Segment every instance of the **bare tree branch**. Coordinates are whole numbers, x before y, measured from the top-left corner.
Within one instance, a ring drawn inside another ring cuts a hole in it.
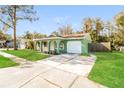
[[[7,25],[12,28],[14,28],[12,26],[5,22],[1,19],[0,20],[3,24]]]

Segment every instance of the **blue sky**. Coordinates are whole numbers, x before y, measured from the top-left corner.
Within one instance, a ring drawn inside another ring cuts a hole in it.
[[[124,6],[99,6],[83,6],[85,5],[79,6],[50,6],[42,5],[40,6],[34,6],[36,11],[37,11],[37,14],[40,19],[39,20],[32,23],[31,23],[27,21],[20,21],[17,26],[17,35],[21,35],[26,31],[28,30],[34,32],[32,31],[36,31],[45,34],[49,35],[52,32],[56,30],[58,30],[56,29],[62,25],[67,24],[73,25],[72,26],[74,30],[79,30],[81,27],[82,22],[83,18],[88,17],[93,17],[91,18],[97,17],[101,18],[104,21],[112,21],[114,16],[118,13],[124,9]],[[9,29],[8,33],[12,33],[11,29],[10,31]]]

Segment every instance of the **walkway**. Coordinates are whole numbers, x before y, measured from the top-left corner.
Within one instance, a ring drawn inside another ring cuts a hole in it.
[[[29,65],[22,65],[28,63],[26,60],[1,52],[0,51],[0,55],[2,55],[21,63],[21,66],[12,67],[1,69],[0,70],[0,87],[4,87],[9,88],[7,87],[30,88],[98,88],[105,87],[98,84],[87,79],[87,76],[93,65],[95,60],[95,58],[94,56],[88,57],[81,57],[77,55],[72,55],[66,54],[54,56],[37,62],[31,63],[33,62],[29,62]]]
[[[0,55],[1,55],[10,59],[14,61],[15,62],[19,63],[21,67],[28,66],[32,64],[33,64],[33,63],[25,59],[14,56],[15,55],[8,54],[4,52],[0,51]]]

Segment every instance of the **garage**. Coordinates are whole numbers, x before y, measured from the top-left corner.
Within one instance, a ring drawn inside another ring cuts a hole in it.
[[[81,41],[68,41],[67,44],[67,53],[82,53],[81,50]]]

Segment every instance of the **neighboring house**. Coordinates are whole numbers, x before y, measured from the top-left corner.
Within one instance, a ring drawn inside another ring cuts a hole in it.
[[[18,48],[23,49],[25,49],[29,47],[30,45],[30,41],[33,41],[29,39],[18,39]]]
[[[27,40],[25,39],[19,39],[18,42],[18,48],[23,49],[25,49],[27,44]]]
[[[27,47],[30,40],[28,39],[17,39],[16,43],[16,47],[20,49],[25,49]],[[13,40],[0,40],[0,48],[4,48],[8,47],[9,48],[13,48],[14,43]]]
[[[21,39],[17,39],[16,43],[16,47],[21,49],[25,49],[26,45],[26,42],[28,41]],[[8,48],[13,48],[14,42],[13,40],[8,40],[7,39],[6,44]]]
[[[9,48],[13,48],[14,43],[13,40],[7,40],[6,42],[6,46]],[[16,41],[16,46],[18,49],[18,41]]]
[[[0,48],[4,48],[6,44],[6,40],[0,40]]]
[[[73,53],[84,54],[82,53],[87,54],[88,52],[88,43],[91,43],[91,38],[89,34],[87,33],[83,34],[74,34],[57,37],[55,36],[48,37],[46,38],[36,39],[32,40],[34,41],[34,46],[35,50],[36,50],[47,53],[54,54],[69,53]]]

